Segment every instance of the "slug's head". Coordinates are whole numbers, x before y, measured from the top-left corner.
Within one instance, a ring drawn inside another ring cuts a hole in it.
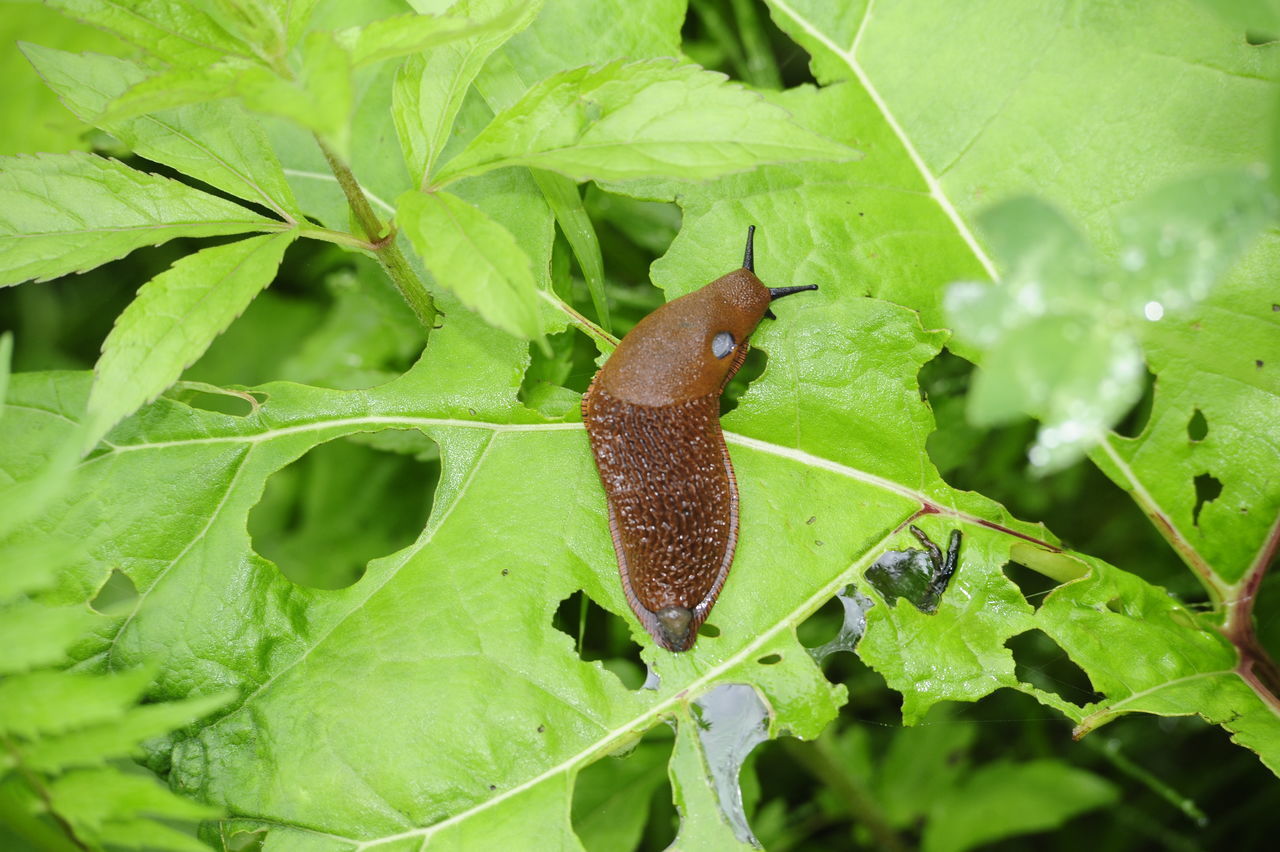
[[[746,354],[748,339],[764,316],[773,316],[769,309],[772,300],[803,290],[817,290],[816,285],[776,288],[766,287],[754,274],[753,237],[755,228],[749,227],[743,266],[711,282],[697,291],[669,302],[639,322],[620,344],[600,374],[602,388],[616,398],[638,405],[657,406],[676,404],[719,392],[740,366]]]

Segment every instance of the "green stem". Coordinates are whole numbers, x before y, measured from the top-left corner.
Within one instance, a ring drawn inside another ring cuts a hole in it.
[[[388,229],[377,216],[351,170],[317,134],[316,140],[346,197],[353,215],[382,267],[428,332],[434,327],[438,312],[430,294],[415,274],[397,245],[394,230]]]

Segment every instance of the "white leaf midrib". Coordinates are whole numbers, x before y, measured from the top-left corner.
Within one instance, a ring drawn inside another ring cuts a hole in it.
[[[850,48],[842,48],[812,22],[802,16],[785,0],[767,0],[771,5],[790,18],[809,35],[820,43],[848,66],[874,104],[918,171],[928,188],[929,193],[943,210],[992,281],[997,281],[999,277],[993,262],[978,242],[975,235],[944,190],[938,178],[925,162],[908,134],[899,122],[857,58],[857,53],[861,40],[871,18],[875,0],[868,0],[866,10]]]

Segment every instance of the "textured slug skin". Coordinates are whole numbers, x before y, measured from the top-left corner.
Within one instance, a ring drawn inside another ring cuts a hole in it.
[[[583,401],[584,420],[606,495],[613,541],[628,602],[642,624],[660,646],[674,652],[691,648],[728,575],[737,542],[738,492],[719,420],[719,397],[724,386],[741,365],[748,349],[747,340],[769,307],[770,292],[753,273],[741,268],[652,312],[626,336],[594,380]],[[734,337],[733,351],[720,359],[713,353],[712,340],[725,331]]]

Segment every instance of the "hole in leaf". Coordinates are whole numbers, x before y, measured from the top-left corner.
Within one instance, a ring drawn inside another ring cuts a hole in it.
[[[816,640],[812,645],[805,643],[810,656],[820,663],[839,651],[853,652],[865,629],[866,623],[866,613],[874,604],[872,600],[858,591],[855,585],[849,583],[819,612],[829,613],[824,622],[829,630],[818,638],[827,640],[819,644]],[[828,608],[832,603],[836,608]]]
[[[255,831],[237,831],[225,840],[227,852],[261,852],[267,833],[265,829]]]
[[[720,628],[712,624],[703,622],[705,623],[699,627],[698,633],[699,637],[714,638],[718,638],[721,634]]]
[[[779,89],[817,82],[809,71],[808,55],[784,34],[760,3],[695,2],[690,4],[682,29],[682,51],[698,63],[760,89]]]
[[[1012,652],[1015,662],[1015,675],[1022,682],[1047,692],[1051,692],[1072,703],[1082,705],[1095,701],[1100,697],[1085,674],[1049,636],[1039,629],[1034,629],[1009,638],[1005,644]]]
[[[719,801],[720,817],[727,822],[741,843],[758,846],[747,819],[739,773],[745,761],[755,747],[769,738],[769,711],[754,687],[746,684],[722,684],[705,693],[689,705],[691,719],[687,722],[682,719],[678,724],[694,724]]]
[[[1208,425],[1205,417],[1201,410],[1197,408],[1188,422],[1187,429],[1189,439],[1196,442],[1204,440],[1208,432]]]
[[[1196,501],[1193,511],[1193,523],[1197,525],[1201,511],[1205,504],[1213,501],[1221,494],[1223,487],[1220,480],[1208,473],[1196,475],[1194,482]]]
[[[102,614],[112,616],[128,614],[133,609],[139,597],[137,589],[132,579],[118,569],[113,569],[103,585],[90,603],[91,608]]]
[[[530,344],[530,361],[517,396],[524,405],[552,418],[565,418],[575,413],[581,403],[581,394],[585,392],[597,370],[595,360],[597,353],[593,343],[586,335],[576,329],[570,329],[562,333],[549,335],[547,339],[552,352],[549,356],[535,343]]]
[[[391,431],[348,439],[338,439],[319,445],[269,478],[261,499],[249,514],[248,527],[255,551],[276,564],[285,576],[302,587],[337,590],[354,584],[363,574],[370,560],[396,552],[416,540],[426,524],[440,468],[434,443],[415,430]]]
[[[838,596],[833,596],[797,627],[797,636],[801,645],[810,648],[818,646],[828,641],[836,635],[844,621],[845,609]]]
[[[1059,584],[1055,581],[1019,563],[1009,562],[1003,566],[1003,572],[1019,589],[1024,597],[1034,608],[1039,609],[1046,595],[1053,591]]]
[[[748,353],[741,367],[732,380],[725,387],[720,398],[720,411],[722,416],[733,410],[737,407],[742,396],[747,390],[750,384],[758,378],[764,371],[767,364],[767,356],[765,352],[757,348],[751,348]]]
[[[1144,431],[1148,423],[1154,402],[1155,377],[1148,366],[1145,370],[1143,394],[1137,403],[1117,425],[1114,430],[1119,434],[1126,437],[1137,437]]]
[[[759,658],[757,662],[762,665],[775,665],[782,661],[782,655],[775,653]]]
[[[1245,36],[1246,43],[1251,46],[1262,46],[1274,43],[1280,40],[1280,35],[1271,32],[1252,30],[1247,30]]]
[[[668,771],[674,740],[671,729],[662,724],[648,731],[637,745],[624,755],[604,757],[581,770],[575,784],[571,812],[572,829],[588,852],[613,852],[620,849],[665,849],[675,840],[677,826]]]
[[[239,417],[249,416],[268,398],[266,393],[226,389],[198,382],[182,382],[172,388],[166,395],[192,408]]]
[[[628,689],[637,690],[645,683],[646,668],[640,657],[641,648],[632,639],[627,623],[624,619],[604,609],[582,591],[577,591],[560,602],[552,620],[553,626],[573,639],[576,652],[584,662],[600,661],[604,668],[613,673]]]

